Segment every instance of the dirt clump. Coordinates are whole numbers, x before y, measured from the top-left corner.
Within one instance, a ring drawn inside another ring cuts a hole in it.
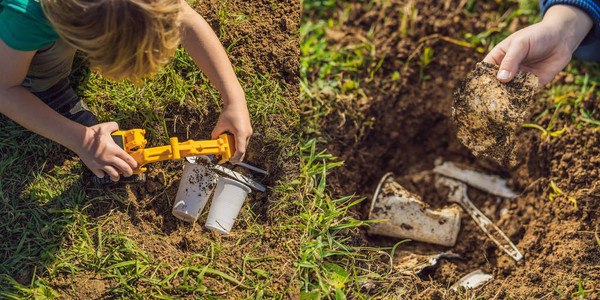
[[[454,100],[452,116],[458,127],[458,139],[477,157],[489,158],[504,166],[515,166],[517,162],[517,155],[515,145],[515,132],[522,124],[527,114],[527,110],[532,100],[538,84],[537,76],[531,73],[519,72],[514,79],[507,83],[502,83],[495,78],[498,71],[498,66],[480,61],[476,67],[458,87],[454,92]]]

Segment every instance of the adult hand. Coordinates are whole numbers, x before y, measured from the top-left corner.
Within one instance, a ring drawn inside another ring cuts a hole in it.
[[[113,141],[111,134],[119,129],[117,122],[108,122],[92,126],[87,128],[81,148],[74,150],[85,164],[96,176],[103,178],[105,173],[109,175],[111,180],[118,181],[120,177],[119,170],[127,177],[132,175],[134,169],[138,167],[136,161]]]
[[[593,24],[591,18],[583,11],[572,6],[564,5],[554,5],[548,9],[542,21],[516,32],[508,37],[491,50],[489,54],[485,57],[484,62],[500,65],[497,75],[498,80],[502,82],[508,82],[512,80],[519,70],[530,72],[539,77],[539,89],[548,83],[568,64],[574,51],[589,32]]]
[[[236,151],[229,161],[234,164],[237,163],[242,162],[245,154],[247,145],[252,134],[253,133],[250,121],[249,114],[245,101],[238,101],[235,105],[232,103],[224,108],[214,129],[212,132],[212,139],[217,139],[219,135],[225,132],[229,132],[233,134],[235,138],[236,147]]]

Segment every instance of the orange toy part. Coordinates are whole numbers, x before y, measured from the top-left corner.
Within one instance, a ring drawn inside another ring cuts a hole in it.
[[[217,140],[210,140],[198,141],[190,140],[180,143],[176,137],[170,138],[170,145],[150,148],[144,148],[148,141],[144,138],[145,130],[141,129],[134,129],[126,131],[117,131],[112,134],[116,143],[120,146],[138,162],[138,169],[134,170],[133,174],[139,174],[148,170],[142,167],[149,163],[166,160],[176,160],[185,157],[203,155],[218,155],[222,157],[219,163],[223,163],[229,160],[235,151],[235,145],[232,136],[225,134],[220,135]]]

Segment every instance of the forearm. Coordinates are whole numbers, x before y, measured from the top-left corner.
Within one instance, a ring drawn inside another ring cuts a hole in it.
[[[590,16],[584,11],[574,6],[568,5],[552,5],[546,12],[542,21],[543,24],[547,24],[551,29],[549,30],[555,30],[560,33],[563,39],[567,44],[572,54],[575,50],[591,30],[593,25],[593,22]]]
[[[183,38],[182,43],[184,47],[196,63],[199,68],[204,72],[219,91],[223,97],[225,105],[241,105],[246,106],[244,92],[239,83],[226,53],[217,36],[207,22],[188,5],[184,4]]]
[[[0,112],[26,128],[58,143],[76,152],[81,149],[86,133],[87,128],[62,116],[50,108],[46,105],[34,95],[21,86],[14,86],[0,91]]]

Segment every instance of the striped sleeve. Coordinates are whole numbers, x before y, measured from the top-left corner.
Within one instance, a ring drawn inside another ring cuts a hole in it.
[[[551,6],[560,4],[565,5],[570,5],[578,8],[586,12],[594,22],[594,26],[592,30],[593,34],[598,38],[600,38],[600,0],[542,0],[542,14],[544,14]]]

